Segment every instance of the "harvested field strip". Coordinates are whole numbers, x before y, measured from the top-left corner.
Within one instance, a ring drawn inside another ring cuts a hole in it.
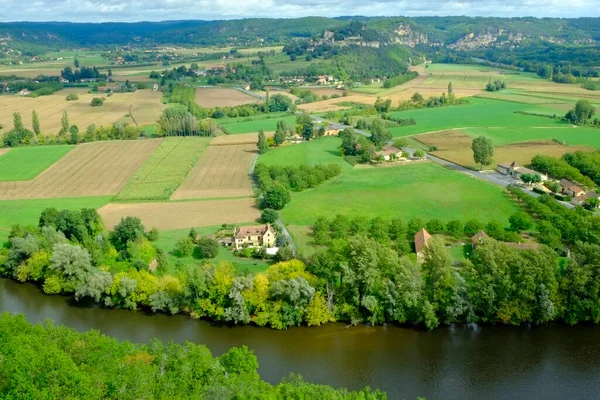
[[[124,216],[132,216],[140,218],[146,227],[155,227],[160,230],[169,230],[218,225],[225,223],[237,223],[257,220],[260,216],[255,200],[250,198],[245,199],[211,200],[192,202],[178,202],[130,203],[112,203],[102,207],[99,211],[109,229],[117,224]]]
[[[164,139],[160,146],[152,153],[115,199],[120,201],[143,200],[167,200],[178,187],[196,163],[207,146],[210,139],[195,137],[175,137]]]
[[[252,162],[258,153],[255,144],[240,144],[242,145],[210,146],[200,160],[194,167],[181,186],[172,196],[173,200],[183,199],[250,196],[254,194],[249,173]]]
[[[65,197],[94,196],[114,195],[118,193],[132,175],[159,144],[161,140],[140,140],[138,141],[123,141],[101,142],[80,145],[66,155],[58,162],[30,181],[0,182],[0,199],[60,198]]]
[[[258,133],[245,133],[247,134],[226,135],[222,135],[215,138],[211,141],[210,146],[226,146],[231,145],[252,144],[256,145],[258,140]],[[268,138],[274,136],[274,132],[266,132],[265,135]]]
[[[6,153],[10,150],[12,149],[10,148],[0,148],[0,156],[1,156]]]
[[[261,100],[258,99],[233,88],[197,88],[195,98],[196,103],[203,107],[211,108],[219,106],[236,106],[240,105],[260,102]]]
[[[0,154],[6,153],[6,154],[0,158],[0,181],[21,181],[30,180],[34,178],[60,159],[71,150],[74,146],[62,145],[60,146],[37,146],[16,148],[7,153],[8,149],[0,149]]]

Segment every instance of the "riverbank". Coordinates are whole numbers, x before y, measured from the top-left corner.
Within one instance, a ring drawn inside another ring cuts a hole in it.
[[[355,390],[368,386],[387,392],[390,399],[415,397],[454,399],[475,398],[498,399],[533,397],[540,398],[591,398],[600,391],[600,382],[597,377],[600,366],[600,327],[596,325],[580,325],[573,327],[557,324],[544,327],[520,327],[464,325],[450,325],[429,332],[389,325],[373,327],[361,325],[346,330],[344,324],[332,323],[316,328],[296,327],[281,331],[250,326],[219,327],[204,321],[191,320],[183,315],[172,316],[101,308],[92,302],[79,303],[63,296],[46,296],[33,285],[0,278],[0,311],[24,314],[30,323],[39,323],[48,318],[82,332],[93,329],[121,340],[144,343],[156,338],[165,343],[172,341],[179,343],[191,342],[206,345],[216,357],[224,354],[229,348],[246,345],[255,352],[259,363],[258,372],[265,381],[275,384],[293,372],[300,373],[307,381]]]

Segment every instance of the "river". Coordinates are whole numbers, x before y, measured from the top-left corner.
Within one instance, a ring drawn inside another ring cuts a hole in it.
[[[185,316],[169,316],[100,308],[92,304],[81,304],[64,297],[44,295],[34,286],[0,278],[0,311],[24,314],[30,322],[37,323],[49,318],[79,331],[94,329],[121,340],[144,342],[157,338],[163,341],[190,341],[207,346],[217,356],[233,346],[246,345],[255,351],[260,364],[259,373],[264,380],[275,383],[292,372],[298,372],[311,382],[353,389],[368,386],[386,391],[390,399],[425,397],[429,399],[502,399],[534,398],[553,399],[600,398],[600,326],[586,325],[572,327],[556,324],[549,327],[502,327],[453,325],[430,332],[390,325],[382,327],[359,326],[347,329],[341,324],[331,324],[316,328],[296,328],[280,331],[250,326],[238,327],[218,327],[203,321],[194,321]]]

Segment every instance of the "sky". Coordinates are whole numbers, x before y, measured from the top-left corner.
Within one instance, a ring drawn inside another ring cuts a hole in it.
[[[374,0],[178,0],[0,0],[0,22],[17,21],[57,21],[90,22],[120,21],[124,22],[202,19],[206,20],[250,18],[257,17],[286,18],[309,16],[324,16],[331,17],[343,15],[380,16],[408,16],[453,15],[510,17],[515,16],[552,17],[592,17],[600,15],[600,0]]]

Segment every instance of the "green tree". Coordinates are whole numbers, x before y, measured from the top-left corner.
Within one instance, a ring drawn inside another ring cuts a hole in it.
[[[61,119],[61,128],[59,132],[59,136],[63,137],[67,135],[68,132],[70,127],[69,118],[66,110],[64,110]]]
[[[375,108],[378,113],[386,113],[390,111],[392,102],[391,103],[391,99],[387,99],[385,100],[379,97],[378,97],[374,105]]]
[[[491,164],[493,159],[494,149],[492,141],[487,137],[482,135],[474,139],[471,146],[473,153],[473,157],[475,162],[480,165],[480,172],[483,168],[483,166],[487,166]]]
[[[521,180],[528,185],[541,182],[541,177],[539,174],[535,173],[530,173],[532,174],[522,174],[520,177]]]
[[[424,101],[424,97],[418,92],[416,92],[412,95],[411,100],[412,102],[418,104],[423,102]]]
[[[76,58],[75,58],[73,63],[75,68],[79,68],[80,64],[79,60]]]
[[[479,221],[475,219],[470,219],[465,223],[464,228],[464,234],[469,237],[473,236],[478,232],[483,229],[483,224]]]
[[[38,136],[41,134],[40,123],[38,115],[36,111],[34,109],[32,112],[32,128],[34,133]]]
[[[530,228],[533,224],[531,219],[527,213],[523,212],[517,212],[509,217],[509,221],[511,229],[516,232],[521,232],[526,230]]]
[[[274,140],[276,145],[278,146],[284,143],[287,137],[288,128],[284,120],[279,120],[277,123],[277,127],[274,136]]]
[[[273,209],[269,208],[267,208],[261,211],[261,218],[263,222],[272,224],[276,221],[278,220],[279,216],[277,211]]]
[[[71,125],[71,126],[69,129],[70,134],[70,138],[69,143],[72,144],[77,144],[80,142],[79,133],[79,129],[77,125]]]
[[[455,284],[452,272],[452,258],[448,250],[439,238],[433,236],[425,250],[425,260],[422,267],[424,282],[424,293],[428,301],[430,302],[439,318],[443,320],[447,320],[447,310],[451,305],[454,286]]]
[[[266,191],[264,195],[266,205],[270,208],[276,210],[280,210],[284,208],[287,203],[291,200],[289,189],[282,185],[278,183],[273,183]]]
[[[596,111],[594,106],[587,100],[578,100],[574,108],[568,111],[565,117],[567,120],[569,122],[576,125],[584,125],[588,123],[593,117]]]
[[[458,238],[458,237],[462,237],[464,234],[464,227],[460,220],[452,220],[447,223],[446,227],[446,231],[451,235]]]
[[[199,257],[203,259],[211,259],[217,256],[219,251],[219,244],[217,240],[211,238],[205,237],[201,237],[197,242],[197,252]]]
[[[191,256],[194,250],[194,246],[195,244],[193,240],[188,236],[186,236],[178,241],[175,246],[175,251],[177,256],[182,258]]]
[[[136,240],[144,235],[145,230],[144,226],[139,218],[130,216],[128,216],[121,219],[119,223],[115,226],[111,236],[112,241],[117,250],[125,249],[127,242]]]
[[[306,140],[311,140],[314,134],[314,125],[312,121],[313,120],[305,122],[302,128],[302,133],[301,131],[302,137]]]
[[[268,143],[265,136],[264,132],[261,128],[258,133],[258,139],[257,146],[260,153],[263,154],[267,152],[268,148]]]

